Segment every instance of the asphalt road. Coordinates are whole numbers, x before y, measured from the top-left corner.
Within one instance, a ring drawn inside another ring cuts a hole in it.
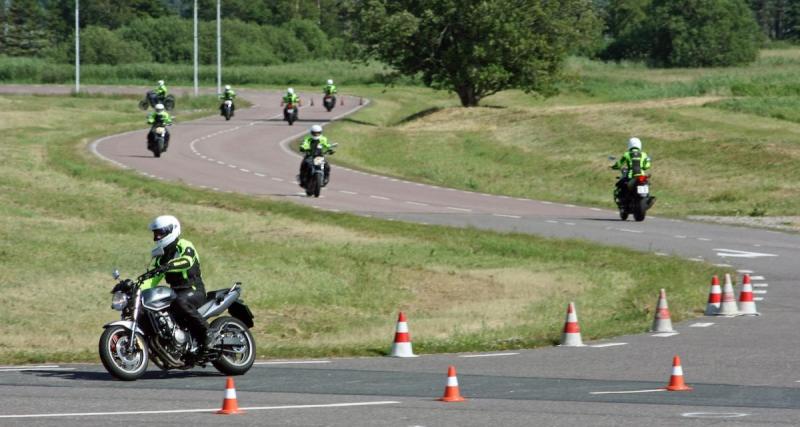
[[[753,274],[760,317],[707,317],[676,325],[676,335],[639,334],[577,348],[549,348],[489,355],[427,355],[413,359],[367,358],[261,364],[236,381],[239,405],[250,409],[244,415],[223,417],[226,423],[241,425],[554,425],[632,426],[711,425],[800,425],[800,372],[796,369],[798,304],[793,263],[800,249],[800,239],[792,234],[650,217],[643,223],[621,222],[613,211],[440,188],[334,166],[331,182],[319,199],[304,197],[294,179],[301,158],[286,147],[312,124],[326,122],[360,108],[359,98],[348,97],[329,114],[318,104],[300,109],[301,121],[290,127],[280,120],[279,94],[242,90],[240,95],[254,103],[253,109],[240,110],[230,122],[214,117],[173,125],[171,149],[158,160],[145,150],[145,130],[103,138],[90,146],[95,153],[121,167],[133,168],[148,176],[204,188],[285,199],[322,209],[399,220],[584,239],[646,251],[656,256],[673,255],[735,267]],[[221,417],[208,411],[220,408],[225,380],[211,369],[163,374],[153,370],[145,379],[131,384],[111,380],[100,365],[72,365],[19,371],[17,367],[0,368],[0,425],[106,425],[117,422],[199,424],[218,424]],[[670,375],[672,355],[680,354],[687,382],[696,389],[691,392],[661,392]],[[464,403],[443,403],[433,400],[444,392],[447,365],[456,365]],[[145,413],[140,412],[193,409],[197,412]],[[0,92],[33,90],[25,87],[0,88]],[[44,86],[43,93],[58,90]]]

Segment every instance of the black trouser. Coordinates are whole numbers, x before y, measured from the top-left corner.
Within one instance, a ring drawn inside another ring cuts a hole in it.
[[[300,178],[301,184],[305,184],[305,180],[308,178],[308,174],[312,171],[308,170],[312,167],[311,163],[312,163],[313,156],[307,154],[301,162],[300,169]],[[325,163],[323,179],[325,185],[329,180],[331,167],[327,160]]]
[[[209,328],[209,323],[198,313],[197,308],[205,303],[205,294],[202,290],[198,291],[190,288],[175,289],[177,297],[171,306],[173,314],[175,315],[176,319],[182,326],[187,327],[195,338],[202,344]]]
[[[234,115],[235,105],[232,101],[231,104],[231,115]],[[220,109],[221,114],[224,114],[224,101],[225,101],[224,99],[222,104],[221,102]]]
[[[156,134],[155,133],[155,127],[157,127],[158,126],[154,126],[151,130],[148,135],[148,143],[152,145],[155,141]],[[165,146],[165,151],[167,147],[168,148],[170,138],[170,134],[166,127],[165,128],[164,140]]]

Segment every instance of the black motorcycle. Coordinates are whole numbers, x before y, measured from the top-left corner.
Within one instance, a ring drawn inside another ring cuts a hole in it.
[[[297,106],[293,103],[286,103],[283,114],[284,120],[288,122],[289,125],[293,125],[294,122],[298,120],[299,115],[298,114],[298,110]]]
[[[650,176],[642,174],[634,176],[633,178],[623,180],[622,177],[626,177],[628,173],[627,169],[622,169],[620,178],[614,192],[614,200],[618,207],[621,220],[625,221],[631,213],[633,214],[635,221],[640,222],[645,219],[647,210],[655,203],[656,198],[650,195]]]
[[[167,152],[169,141],[169,133],[167,129],[167,125],[160,123],[155,123],[148,134],[148,150],[153,153],[154,157],[159,158],[163,152]]]
[[[231,100],[224,100],[220,107],[221,114],[225,117],[226,121],[230,119],[233,115],[234,106],[233,105],[233,101]]]
[[[147,92],[144,99],[140,100],[138,105],[141,110],[147,110],[148,107],[155,108],[155,104],[156,105],[160,103],[163,104],[166,110],[171,111],[174,109],[175,104],[175,100],[173,95],[169,94],[164,97],[159,96],[156,92],[151,90]]]
[[[332,111],[336,104],[336,97],[332,95],[325,95],[323,99],[323,104],[326,109],[328,112]]]
[[[227,309],[230,316],[220,316],[211,322],[211,328],[220,331],[214,346],[204,351],[198,351],[199,344],[186,328],[178,324],[170,311],[170,304],[177,296],[171,288],[160,286],[142,291],[140,287],[143,281],[160,273],[157,269],[144,273],[134,281],[128,279],[119,281],[112,290],[111,308],[121,311],[121,320],[106,324],[99,341],[99,356],[108,373],[121,380],[134,381],[144,374],[150,360],[162,370],[177,369],[189,369],[195,366],[206,366],[209,362],[218,370],[227,375],[243,375],[253,366],[256,354],[255,341],[249,329],[253,327],[253,316],[248,307],[239,299],[241,292],[241,283],[235,283],[231,288],[208,292],[205,304],[198,308],[198,312],[206,319],[220,315]],[[114,271],[114,278],[119,280],[119,271]]]
[[[325,170],[330,168],[325,157],[326,154],[333,154],[336,152],[332,149],[338,145],[334,143],[329,150],[325,150],[318,144],[314,145],[309,153],[304,157],[302,170],[305,172],[300,175],[300,186],[305,189],[307,197],[319,197],[322,187],[327,186]]]

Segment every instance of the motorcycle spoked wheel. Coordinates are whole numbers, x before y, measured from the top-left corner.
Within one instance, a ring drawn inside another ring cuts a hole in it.
[[[212,364],[217,370],[227,375],[241,375],[247,372],[252,366],[255,360],[256,354],[255,341],[250,331],[245,324],[238,319],[228,316],[216,318],[210,325],[213,328],[218,328],[222,337],[240,337],[245,344],[236,346],[232,349],[223,349],[219,358],[213,361]]]
[[[147,369],[149,359],[147,343],[140,334],[136,333],[136,349],[130,353],[126,351],[130,343],[131,331],[123,326],[117,325],[106,328],[100,338],[99,343],[99,356],[106,370],[113,376],[118,379],[126,381],[133,381],[141,377]]]

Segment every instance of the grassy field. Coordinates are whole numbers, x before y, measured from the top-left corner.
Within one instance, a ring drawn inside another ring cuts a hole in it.
[[[384,93],[368,88],[363,91],[374,99],[374,106],[331,128],[327,135],[341,144],[336,161],[373,171],[463,189],[606,207],[613,207],[611,193],[616,177],[609,167],[608,155],[620,156],[630,135],[643,139],[645,151],[653,158],[652,189],[659,200],[651,213],[671,215],[794,215],[800,208],[800,171],[794,166],[800,156],[800,69],[800,48],[764,51],[758,63],[739,68],[651,70],[634,63],[609,64],[574,58],[569,65],[570,74],[581,77],[565,84],[562,95],[544,100],[515,91],[502,92],[483,101],[481,108],[459,108],[456,97],[416,87],[397,89]]]
[[[256,315],[255,335],[261,357],[303,357],[386,354],[390,347],[398,309],[407,312],[416,352],[506,349],[550,345],[559,340],[567,302],[576,301],[585,340],[647,330],[651,321],[659,287],[668,289],[673,320],[684,319],[702,312],[712,269],[706,265],[579,242],[390,222],[319,211],[287,203],[202,191],[146,179],[133,172],[115,169],[89,155],[85,145],[96,137],[143,127],[142,112],[135,108],[137,98],[1,96],[0,105],[1,138],[0,203],[0,364],[30,362],[97,361],[96,347],[102,324],[119,318],[109,307],[112,268],[117,267],[128,277],[144,271],[152,243],[146,224],[157,214],[174,213],[182,220],[185,237],[194,242],[201,256],[205,281],[209,289],[223,288],[236,279],[244,283],[244,298]],[[413,89],[380,101],[361,118],[394,124],[418,110]],[[202,97],[192,105],[178,102],[178,107],[215,112],[215,99]],[[397,133],[421,124],[410,122],[397,126]],[[176,121],[188,120],[192,116],[176,111]],[[346,126],[367,126],[351,120]]]

